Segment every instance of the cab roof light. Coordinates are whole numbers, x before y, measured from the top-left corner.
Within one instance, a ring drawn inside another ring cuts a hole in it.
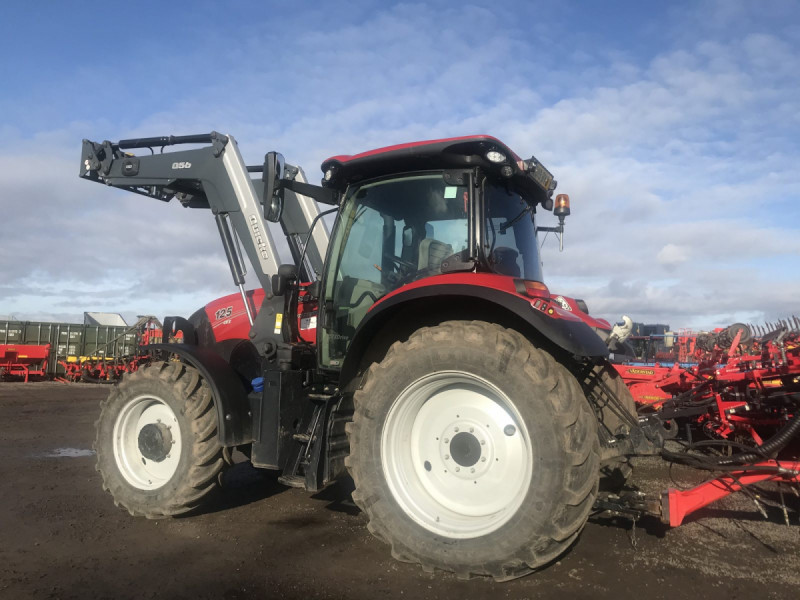
[[[518,279],[515,279],[514,281],[517,292],[524,295],[535,298],[550,298],[550,294],[549,290],[545,284],[541,282]]]
[[[491,150],[486,153],[486,158],[491,162],[497,164],[502,163],[506,160],[506,156],[502,153],[496,150]]]

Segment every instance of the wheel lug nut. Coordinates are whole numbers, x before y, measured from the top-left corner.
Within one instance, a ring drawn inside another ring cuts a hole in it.
[[[481,462],[486,462],[486,457],[481,457]]]
[[[449,443],[449,438],[444,438],[443,442],[446,444]]]
[[[505,426],[503,430],[506,436],[512,436],[515,434],[516,430],[515,426],[510,424]]]
[[[470,472],[473,473],[475,472],[475,468],[474,467],[470,469]]]
[[[445,455],[445,460],[449,460],[450,458],[450,456],[449,455]]]
[[[457,467],[456,466],[455,471],[458,472],[460,471],[460,467]]]
[[[474,427],[470,427],[469,431],[471,432],[469,433],[474,433]]]
[[[456,426],[454,429],[455,432],[458,432],[459,430],[458,426],[457,428]]]
[[[480,443],[481,445],[485,445],[485,440],[481,440]]]

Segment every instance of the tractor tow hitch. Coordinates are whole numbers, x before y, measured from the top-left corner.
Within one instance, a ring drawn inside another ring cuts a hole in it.
[[[618,494],[600,494],[594,505],[595,511],[626,517],[635,521],[645,516],[654,516],[671,527],[677,527],[684,523],[687,516],[727,496],[740,491],[746,493],[753,501],[759,512],[767,519],[767,514],[757,496],[748,490],[749,486],[767,482],[786,483],[796,485],[800,484],[800,462],[768,460],[748,465],[743,465],[686,490],[681,490],[670,488],[661,493],[660,497],[649,496],[637,491],[625,492]],[[789,524],[788,512],[784,503],[781,503],[785,521]]]

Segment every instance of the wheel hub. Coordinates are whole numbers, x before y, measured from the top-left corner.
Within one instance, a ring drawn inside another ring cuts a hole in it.
[[[450,455],[457,464],[463,467],[471,467],[477,463],[481,456],[481,444],[477,437],[470,433],[460,432],[453,437],[450,443]]]
[[[172,435],[169,427],[160,422],[146,424],[140,431],[138,437],[138,447],[143,457],[156,462],[160,462],[164,460],[171,450],[173,442]]]

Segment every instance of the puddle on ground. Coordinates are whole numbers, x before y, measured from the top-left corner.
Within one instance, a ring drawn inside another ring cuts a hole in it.
[[[49,452],[43,453],[37,456],[46,457],[82,457],[91,456],[95,454],[94,450],[73,448],[56,448]]]

